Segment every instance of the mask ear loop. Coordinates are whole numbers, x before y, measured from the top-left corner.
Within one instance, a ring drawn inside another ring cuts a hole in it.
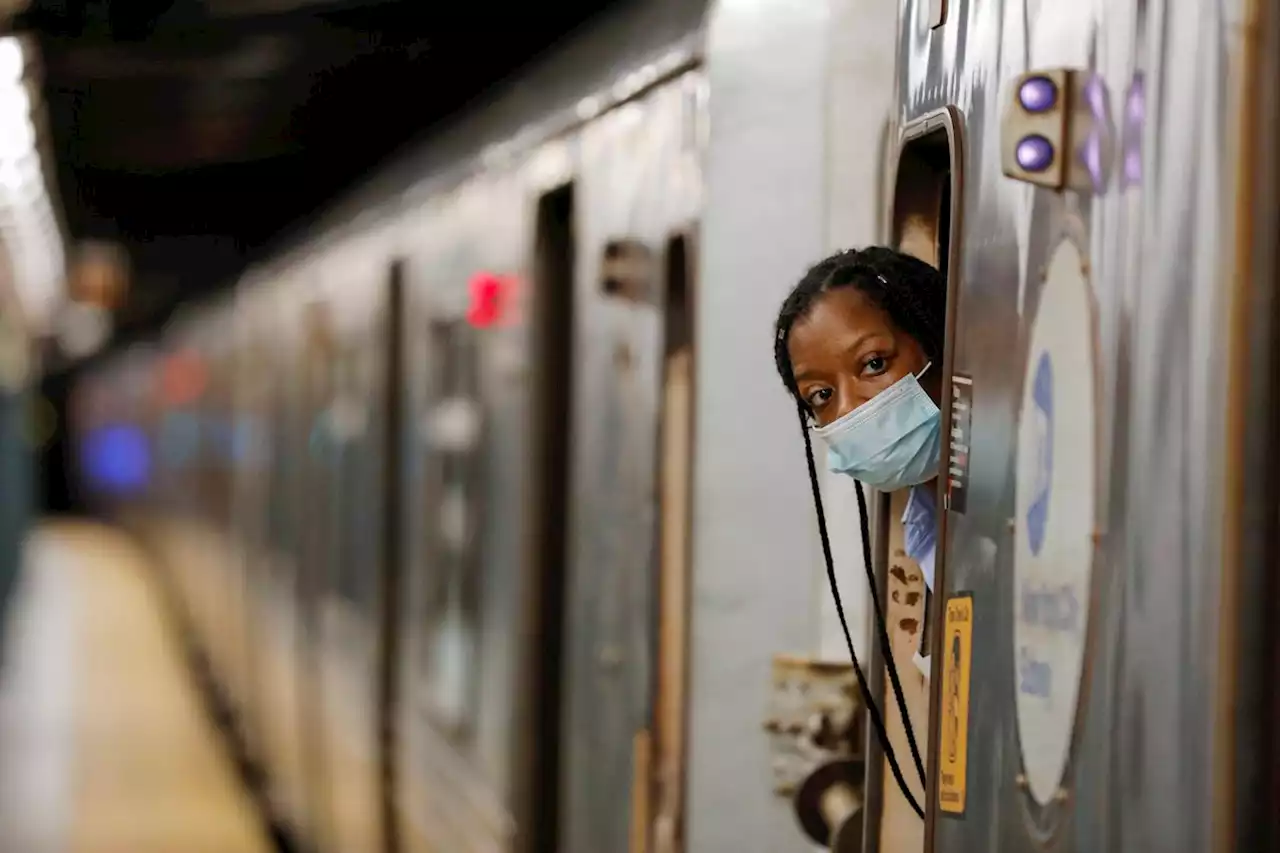
[[[859,663],[849,629],[838,587],[809,431],[806,412],[802,403],[797,405],[806,453],[808,469],[829,585],[867,711],[895,780],[912,809],[923,820],[924,812],[909,788],[897,760],[882,717],[873,699],[869,684]],[[890,673],[910,745],[923,783],[925,777],[894,665],[890,654],[877,595],[873,581],[872,594]],[[870,575],[870,553],[864,500],[860,483],[858,489],[860,512],[862,517],[864,558]]]

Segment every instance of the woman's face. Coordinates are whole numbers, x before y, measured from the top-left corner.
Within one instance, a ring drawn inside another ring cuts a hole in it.
[[[924,350],[916,340],[895,326],[889,315],[853,286],[835,288],[819,295],[808,313],[793,324],[788,341],[788,349],[798,389],[820,426],[829,424],[862,405],[909,373],[919,374],[929,362]],[[936,404],[939,399],[940,365],[935,365],[920,381]]]

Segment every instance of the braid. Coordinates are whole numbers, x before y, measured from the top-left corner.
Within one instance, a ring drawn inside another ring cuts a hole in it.
[[[923,819],[925,813],[909,787],[892,747],[883,718],[873,698],[872,688],[858,660],[839,590],[823,506],[820,497],[820,488],[807,422],[807,410],[802,404],[798,410],[808,466],[809,480],[814,497],[820,538],[829,586],[851,658],[863,700],[873,728],[883,747],[884,755],[893,775],[910,807]],[[925,772],[903,697],[901,685],[892,659],[879,598],[875,593],[874,575],[871,567],[868,522],[864,495],[860,483],[857,488],[861,524],[863,531],[863,547],[876,615],[879,619],[880,637],[896,698],[898,702],[915,767],[923,785],[925,781]]]
[[[792,326],[809,312],[820,295],[835,287],[852,286],[887,313],[897,327],[918,341],[930,360],[940,360],[945,326],[946,285],[942,274],[926,262],[889,248],[874,246],[859,250],[847,250],[834,254],[811,267],[796,285],[781,306],[775,328],[775,364],[783,383],[792,394],[799,397],[790,360],[788,341]]]

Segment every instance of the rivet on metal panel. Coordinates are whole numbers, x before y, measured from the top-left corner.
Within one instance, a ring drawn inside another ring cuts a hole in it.
[[[614,645],[606,645],[599,650],[598,655],[598,660],[601,666],[607,669],[616,669],[621,666],[623,660],[623,656],[620,649]]]

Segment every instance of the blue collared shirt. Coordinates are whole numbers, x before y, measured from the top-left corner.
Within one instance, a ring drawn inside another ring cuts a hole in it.
[[[902,520],[904,532],[904,543],[907,556],[918,564],[924,576],[927,587],[931,592],[933,587],[937,529],[936,497],[932,488],[926,485],[918,485],[911,488]]]

